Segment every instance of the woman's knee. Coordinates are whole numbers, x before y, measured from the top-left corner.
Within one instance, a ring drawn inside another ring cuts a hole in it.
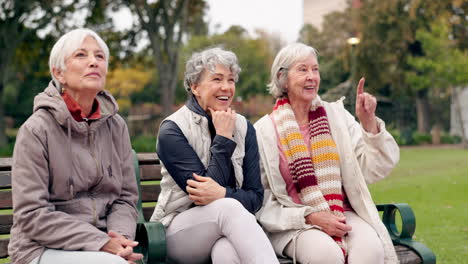
[[[325,245],[310,245],[310,248],[307,250],[303,249],[297,252],[297,258],[300,263],[305,264],[344,264],[344,256],[343,252],[339,246],[335,243],[336,245],[331,244]]]
[[[348,260],[350,264],[370,263],[375,264],[384,264],[384,250],[381,241],[378,239],[374,240],[370,239],[370,241],[362,241],[358,244],[354,243],[349,253]]]
[[[129,264],[126,260],[119,256],[110,253],[99,251],[67,251],[61,250],[49,249],[44,252],[42,256],[37,258],[29,264],[35,264],[39,261],[41,264],[64,263],[81,263],[98,264],[102,263],[117,264]]]
[[[240,264],[240,260],[238,255],[235,249],[231,243],[226,237],[221,237],[223,238],[218,239],[214,245],[211,252],[212,263],[214,264],[221,263],[219,264],[227,263]]]
[[[293,257],[294,251],[294,247],[296,247],[295,252],[297,261],[303,264],[344,264],[344,255],[339,245],[327,234],[319,230],[311,229],[300,234],[295,242],[290,242],[286,249],[286,253],[291,257]]]
[[[243,216],[255,219],[253,215],[249,212],[245,208],[238,200],[231,198],[224,198],[216,200],[214,203],[213,201],[213,206],[217,208],[216,209],[221,215],[229,218],[234,217],[238,217]]]

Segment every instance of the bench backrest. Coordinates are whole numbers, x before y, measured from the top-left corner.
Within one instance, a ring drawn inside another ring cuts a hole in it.
[[[159,160],[155,153],[137,153],[140,173],[140,183],[141,197],[143,204],[143,213],[145,220],[149,220],[151,216],[160,191],[159,181],[161,180],[161,168]],[[13,223],[12,210],[11,181],[11,172],[12,158],[0,158],[0,259],[8,257],[8,248],[10,230]]]

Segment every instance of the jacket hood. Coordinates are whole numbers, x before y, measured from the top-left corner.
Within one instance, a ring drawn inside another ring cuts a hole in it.
[[[86,122],[76,122],[69,111],[65,102],[62,98],[58,88],[54,84],[52,80],[46,89],[34,98],[34,102],[33,113],[40,109],[44,109],[53,115],[55,119],[61,126],[66,127],[70,126],[73,131],[80,132],[84,132],[88,130]],[[118,111],[118,106],[112,95],[108,92],[103,90],[97,94],[96,98],[99,102],[101,113],[101,118],[93,123],[100,123],[115,115]]]

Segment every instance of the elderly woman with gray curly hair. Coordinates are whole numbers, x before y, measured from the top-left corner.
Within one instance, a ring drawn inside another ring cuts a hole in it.
[[[167,250],[169,260],[178,263],[208,263],[210,259],[214,263],[278,263],[270,242],[256,221],[254,214],[260,209],[263,199],[263,188],[260,178],[258,150],[254,128],[250,122],[233,110],[231,106],[235,93],[235,86],[240,70],[235,53],[218,48],[211,48],[192,55],[186,65],[184,84],[189,94],[189,98],[185,105],[162,122],[159,131],[157,147],[157,153],[162,163],[161,193],[151,221],[160,221],[166,226]]]

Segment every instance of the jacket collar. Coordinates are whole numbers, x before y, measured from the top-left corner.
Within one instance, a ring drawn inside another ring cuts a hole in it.
[[[87,133],[89,126],[86,122],[76,122],[68,109],[66,104],[57,88],[51,80],[48,87],[43,92],[38,94],[34,99],[34,105],[33,112],[37,111],[40,109],[44,109],[52,114],[54,118],[61,126],[66,127],[71,126],[72,131],[83,133]],[[92,128],[100,126],[103,123],[118,112],[118,106],[115,100],[109,92],[105,91],[101,91],[97,94],[96,99],[99,103],[101,118],[95,121],[90,124]],[[69,118],[71,122],[68,122]]]

